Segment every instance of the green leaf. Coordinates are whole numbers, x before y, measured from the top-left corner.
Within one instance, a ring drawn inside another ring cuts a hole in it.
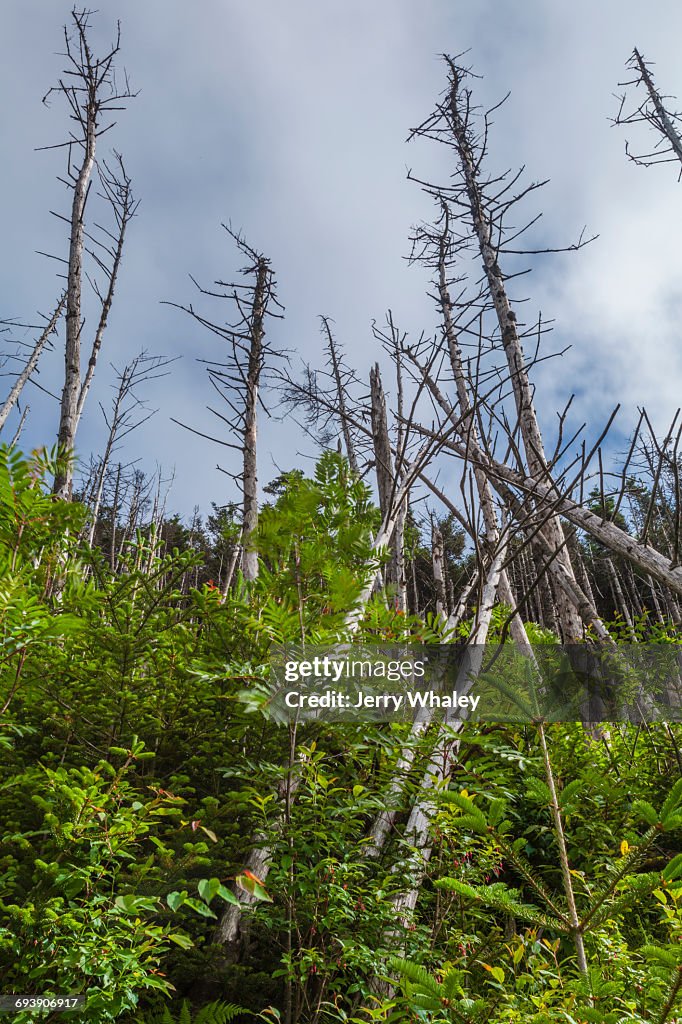
[[[120,896],[115,899],[115,906],[125,913],[135,913],[137,908],[137,899],[132,893],[124,896]]]
[[[175,912],[185,902],[188,894],[186,890],[181,892],[177,891],[169,893],[166,897],[166,901],[171,911]]]
[[[216,877],[209,879],[200,879],[197,886],[200,897],[209,905],[211,901],[218,892],[221,886],[220,880]]]
[[[672,859],[663,870],[662,875],[666,881],[670,881],[682,875],[682,853],[672,858]]]
[[[236,895],[230,890],[228,888],[221,884],[217,892],[218,896],[226,902],[237,906],[241,906],[240,902]]]
[[[217,917],[204,902],[193,898],[187,897],[184,901],[184,905],[189,907],[204,917],[213,918]]]

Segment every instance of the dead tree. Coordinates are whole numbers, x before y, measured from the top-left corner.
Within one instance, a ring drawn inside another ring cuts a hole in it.
[[[444,570],[444,543],[442,534],[434,520],[432,524],[431,538],[433,575],[436,597],[436,614],[440,619],[447,620],[448,612]]]
[[[391,495],[400,482],[408,438],[405,399],[403,362],[404,358],[403,349],[407,335],[399,330],[389,309],[386,316],[386,327],[381,329],[373,322],[373,333],[390,357],[395,367],[396,401],[394,413],[395,457],[392,452],[386,417],[381,415],[378,409],[385,401],[377,363],[374,371],[375,381],[370,377],[370,396],[372,408],[373,440],[377,477],[388,468],[391,476]],[[409,507],[409,494],[400,510],[391,544],[391,556],[388,579],[396,588],[396,606],[401,611],[406,612],[408,608],[405,549],[405,528]],[[375,428],[375,418],[377,426],[381,425],[381,435]],[[373,410],[376,402],[377,413]],[[380,498],[382,489],[379,485]]]
[[[50,89],[44,98],[46,103],[54,92],[65,98],[74,127],[66,142],[41,148],[47,149],[66,148],[68,152],[67,176],[62,180],[72,193],[70,217],[61,217],[69,226],[69,258],[59,260],[66,265],[66,309],[65,374],[60,406],[58,445],[65,459],[54,480],[54,493],[66,499],[71,497],[73,474],[72,456],[79,421],[92,379],[107,323],[121,261],[126,227],[137,209],[120,154],[115,154],[115,165],[98,164],[96,154],[99,137],[115,125],[110,116],[120,110],[125,101],[133,96],[126,75],[122,88],[116,82],[115,62],[120,50],[120,24],[114,45],[103,57],[96,57],[88,40],[89,11],[72,11],[72,31],[64,28],[67,66],[58,85]],[[114,211],[115,231],[101,230],[95,236],[86,229],[86,208],[95,168],[98,172],[103,197]],[[83,377],[81,362],[82,333],[84,324],[83,278],[90,281],[100,306],[87,368]],[[85,269],[85,254],[90,256],[96,269],[93,277]],[[97,284],[97,273],[103,274],[104,284]]]
[[[437,294],[436,301],[441,320],[443,341],[447,353],[457,398],[456,410],[440,401],[440,392],[431,393],[451,421],[459,416],[459,437],[474,454],[480,451],[479,426],[474,413],[478,389],[465,368],[458,327],[453,314],[455,304],[450,293],[449,269],[453,253],[453,241],[450,228],[450,210],[447,203],[441,199],[441,223],[434,228],[422,227],[414,236],[413,245],[419,248],[419,260],[435,269]],[[497,549],[500,540],[498,514],[489,481],[480,465],[474,465],[473,470],[485,533],[485,542],[491,551]],[[500,599],[513,607],[515,602],[506,567],[502,566],[500,577]],[[408,348],[406,353],[423,377],[421,367],[413,349]],[[470,316],[469,305],[478,306],[480,296],[465,305],[465,315]],[[481,357],[481,339],[479,334],[477,360]]]
[[[505,431],[505,440],[521,474],[539,482],[551,480],[550,470],[560,457],[556,452],[550,463],[544,452],[515,315],[508,300],[499,260],[501,252],[519,253],[508,248],[510,239],[503,232],[503,219],[513,205],[530,190],[508,197],[510,183],[498,180],[481,184],[481,162],[485,153],[488,121],[484,118],[483,141],[478,148],[471,124],[470,92],[461,85],[464,72],[448,59],[451,86],[446,100],[415,133],[445,141],[457,151],[459,176],[455,185],[446,188],[420,183],[439,200],[445,229],[422,231],[418,239],[426,256],[439,269],[439,305],[444,318],[445,334],[458,394],[459,410],[466,409],[467,389],[472,386],[471,377],[464,374],[450,311],[457,308],[461,317],[469,315],[470,320],[464,329],[471,335],[470,323],[490,311],[498,333],[489,332],[486,339],[493,352],[498,338],[504,351],[516,410],[517,424],[525,449],[524,461],[505,415],[494,414]],[[526,493],[521,500],[507,490],[502,501],[514,510],[520,525],[525,521],[533,539],[532,550],[542,555],[536,567],[537,580],[549,572],[564,639],[577,639],[582,633],[581,619],[593,626],[605,640],[609,636],[589,598],[577,584],[556,503],[543,502],[534,515],[535,502]],[[474,248],[482,262],[484,274],[474,297],[451,299],[447,285],[444,252],[447,244],[449,261],[452,249],[461,254]],[[448,442],[447,446],[478,468],[479,496],[484,495],[491,482],[488,469],[481,471],[490,456],[490,445],[485,442],[485,458],[481,460],[481,442],[471,428],[456,442]],[[437,380],[414,360],[428,384],[431,395],[450,419],[455,415]],[[454,243],[448,240],[448,223],[451,206],[466,212],[466,220]],[[473,362],[480,365],[482,329],[479,325],[478,353]],[[552,486],[553,494],[561,501],[568,490]],[[587,465],[584,460],[578,478],[582,479]],[[423,436],[437,436],[433,430],[424,430]],[[483,507],[490,509],[489,500],[482,499]],[[501,497],[500,484],[493,484]]]
[[[538,508],[560,515],[579,529],[598,541],[615,554],[622,556],[666,586],[676,595],[682,596],[682,568],[655,549],[639,542],[624,529],[593,512],[571,496],[572,486],[541,483],[497,460],[485,452],[475,458],[485,469],[494,488],[508,507],[512,508],[515,516],[525,519],[526,498],[538,503]],[[440,436],[441,446],[464,459],[475,460],[460,441]],[[435,441],[439,436],[436,430],[415,423],[414,430]],[[547,543],[541,532],[537,531],[538,543],[546,549]],[[570,590],[572,577],[564,577],[566,590]],[[561,571],[552,568],[554,578],[561,578]]]
[[[394,902],[399,928],[391,928],[384,941],[395,946],[399,955],[404,955],[404,935],[416,906],[424,877],[432,854],[431,823],[436,807],[433,795],[442,790],[451,777],[459,748],[459,734],[466,720],[454,717],[451,712],[447,712],[435,735],[417,794],[402,832],[401,840],[410,850],[410,884],[395,895]],[[467,648],[458,673],[457,689],[466,692],[480,673],[491,626],[493,609],[498,599],[500,577],[506,557],[508,533],[500,537],[500,545],[485,573],[479,564],[479,576],[484,582],[467,644]],[[397,815],[394,810],[380,812],[371,829],[367,851],[370,856],[377,856]],[[397,767],[404,775],[395,777],[391,785],[391,797],[397,793],[413,761],[409,748],[402,756]],[[390,994],[391,986],[376,978],[371,981],[375,992]],[[522,646],[527,649],[529,645],[518,616],[514,616]],[[423,731],[419,717],[413,725],[413,733]],[[423,726],[430,724],[427,718]]]
[[[107,412],[100,402],[100,408],[108,430],[107,441],[96,471],[90,506],[90,524],[87,537],[88,544],[92,546],[101,506],[105,482],[112,458],[118,446],[124,438],[154,415],[157,410],[150,409],[136,392],[140,386],[150,381],[166,375],[166,367],[175,360],[157,356],[150,356],[143,351],[121,370],[117,372],[116,394],[112,405],[111,412]]]
[[[374,462],[380,508],[382,516],[386,516],[391,507],[396,487],[399,483],[388,427],[386,400],[382,384],[379,363],[370,370],[370,393],[372,433],[374,452]],[[395,587],[397,607],[402,611],[406,611],[406,588],[404,550],[404,529],[408,499],[406,498],[400,507],[390,542],[391,555],[386,574],[386,582]],[[396,446],[400,451],[400,438]]]
[[[203,296],[230,301],[238,313],[236,323],[219,324],[198,313],[193,307],[167,303],[181,309],[226,344],[227,354],[220,360],[199,360],[206,364],[210,383],[227,407],[227,415],[208,405],[209,411],[228,427],[231,434],[239,439],[237,443],[206,434],[174,419],[180,425],[227,448],[242,453],[242,467],[239,475],[223,469],[238,484],[243,496],[243,513],[240,546],[242,571],[246,580],[255,580],[258,574],[258,556],[256,545],[258,518],[258,469],[257,452],[259,407],[269,414],[261,396],[264,373],[273,358],[284,355],[266,342],[266,317],[283,318],[276,310],[283,309],[276,296],[274,276],[268,259],[249,245],[241,235],[229,226],[222,225],[247,261],[240,273],[253,280],[247,284],[215,281],[217,291],[203,288],[192,279]]]
[[[325,451],[337,446],[339,451],[344,450],[352,471],[361,476],[371,455],[371,445],[365,436],[354,427],[356,417],[366,415],[359,411],[359,401],[355,394],[364,388],[355,371],[348,366],[342,348],[331,330],[332,319],[321,315],[322,330],[325,341],[326,363],[324,367],[317,368],[308,363],[303,363],[301,379],[292,375],[288,368],[283,368],[277,375],[282,404],[294,418],[305,434]]]
[[[679,113],[670,111],[666,104],[671,97],[663,96],[656,87],[651,70],[636,47],[627,63],[627,68],[635,74],[634,79],[618,84],[622,87],[638,89],[643,87],[645,94],[640,104],[630,113],[626,113],[627,94],[621,95],[619,111],[612,124],[620,126],[629,126],[641,123],[648,124],[658,138],[652,151],[634,154],[626,140],[625,147],[626,155],[635,163],[642,166],[650,166],[661,163],[678,162],[682,165],[682,117]],[[682,177],[682,168],[677,179]]]
[[[438,451],[450,451],[467,464],[482,466],[488,480],[506,508],[511,510],[518,525],[528,525],[536,549],[543,553],[547,572],[551,572],[553,580],[588,620],[592,617],[593,606],[573,577],[564,572],[538,526],[544,514],[561,515],[575,527],[592,537],[616,554],[621,555],[677,594],[682,595],[682,572],[675,563],[651,547],[641,544],[631,535],[613,522],[600,517],[573,497],[573,491],[579,484],[580,475],[563,485],[557,484],[549,473],[543,483],[531,479],[526,472],[507,465],[485,450],[473,455],[471,448],[456,437],[459,425],[458,417],[427,372],[421,376],[429,390],[440,394],[448,413],[448,421],[430,427],[411,421],[411,431],[433,441],[433,446],[414,472],[413,484],[416,480],[422,481],[456,518],[470,535],[471,525],[451,499],[431,480],[426,471],[429,459]],[[371,440],[371,430],[358,414],[351,421],[356,430]],[[314,396],[328,412],[335,410],[332,400],[319,395]],[[302,397],[312,397],[303,384],[299,385]],[[488,397],[482,393],[476,400],[480,403]],[[534,520],[531,506],[537,506]],[[380,540],[385,540],[380,530]]]
[[[520,252],[509,247],[513,240],[527,228],[512,233],[504,228],[504,220],[514,205],[539,185],[533,184],[517,193],[510,192],[518,178],[485,180],[483,166],[487,148],[489,113],[484,114],[481,125],[476,122],[471,102],[471,92],[466,83],[470,73],[446,56],[449,73],[449,86],[446,97],[429,119],[411,133],[445,142],[457,157],[457,175],[454,184],[446,187],[419,182],[432,194],[458,211],[459,250],[470,252],[474,248],[482,265],[483,277],[477,300],[492,316],[498,334],[490,333],[490,344],[500,343],[506,359],[518,425],[530,476],[537,480],[545,479],[549,469],[542,436],[534,406],[533,395],[516,314],[509,299],[500,259],[505,254],[512,256]],[[562,570],[570,577],[574,576],[563,530],[559,516],[546,517],[543,531]],[[576,640],[582,636],[582,624],[575,610],[562,591],[556,590],[554,595],[559,614],[559,623],[564,641]],[[582,240],[570,248],[580,248]]]
[[[42,331],[29,357],[10,390],[8,396],[0,410],[0,430],[1,432],[12,410],[17,403],[26,384],[30,379],[37,367],[40,356],[48,343],[52,334],[56,332],[58,322],[63,311],[66,300],[65,292],[60,299],[55,310],[47,324]]]
[[[138,203],[133,197],[131,183],[120,154],[115,153],[113,165],[102,162],[98,167],[98,176],[102,191],[99,195],[107,201],[112,212],[115,224],[114,233],[106,232],[107,241],[97,243],[90,235],[88,239],[99,247],[87,251],[104,275],[105,285],[103,289],[94,279],[92,283],[100,305],[100,310],[89,357],[79,393],[76,414],[77,429],[92,382],[111,308],[122,259],[127,228],[138,207]]]
[[[371,419],[374,448],[375,464],[379,505],[384,516],[389,508],[394,484],[394,472],[391,445],[388,432],[388,424],[386,408],[386,401],[381,380],[379,364],[377,362],[370,371]]]
[[[330,325],[330,318],[322,316],[321,320],[326,337],[326,345],[329,357],[329,370],[335,391],[339,414],[339,424],[344,443],[346,455],[350,468],[356,474],[360,473],[356,453],[356,445],[347,415],[348,400],[347,393],[350,381],[354,378],[354,374],[344,365],[342,354],[332,333]]]

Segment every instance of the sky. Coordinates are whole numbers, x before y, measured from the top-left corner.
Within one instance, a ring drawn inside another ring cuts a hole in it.
[[[216,466],[236,469],[226,450],[180,428],[172,417],[210,434],[221,427],[205,408],[211,399],[202,359],[220,358],[219,343],[166,302],[197,303],[190,273],[203,283],[233,278],[241,263],[220,223],[230,222],[271,259],[286,317],[269,325],[272,344],[314,364],[322,363],[319,314],[334,318],[336,336],[363,380],[381,354],[370,327],[391,309],[396,322],[415,337],[438,327],[425,271],[406,262],[411,225],[430,216],[431,203],[405,174],[444,181],[451,171],[445,147],[406,141],[409,131],[431,112],[447,82],[441,53],[467,54],[478,75],[476,98],[487,107],[511,90],[509,101],[495,114],[490,148],[493,167],[527,167],[528,180],[551,179],[527,207],[530,215],[543,210],[533,246],[568,244],[586,227],[600,238],[581,252],[533,260],[534,272],[511,286],[512,296],[529,298],[523,314],[556,321],[547,347],[568,352],[536,369],[537,407],[550,450],[559,410],[574,392],[573,423],[588,422],[588,438],[597,435],[614,404],[622,402],[611,449],[622,449],[643,404],[663,431],[679,404],[682,376],[680,265],[676,231],[682,199],[674,165],[638,169],[624,155],[625,138],[648,147],[647,130],[612,127],[627,58],[635,45],[651,60],[661,91],[682,96],[682,74],[675,58],[682,27],[682,7],[673,0],[659,0],[654,18],[637,0],[508,3],[503,0],[325,0],[203,1],[201,5],[171,0],[116,0],[92,15],[92,46],[102,52],[121,21],[121,60],[138,94],[99,145],[102,157],[114,148],[123,153],[140,206],[130,229],[110,324],[77,442],[82,462],[101,450],[106,433],[100,405],[111,405],[113,374],[140,351],[177,358],[169,374],[140,393],[158,413],[130,436],[119,457],[175,478],[168,505],[183,515],[237,498],[233,483]],[[66,138],[67,114],[59,98],[40,102],[64,67],[62,30],[71,6],[56,0],[4,0],[1,37],[2,139],[0,317],[30,324],[52,309],[60,289],[57,263],[39,254],[67,255],[65,225],[50,212],[67,213],[69,197],[62,183],[65,150],[36,150]],[[261,483],[294,466],[311,467],[312,446],[289,416],[262,421],[259,459]],[[55,442],[59,404],[31,384],[23,394],[31,409],[21,442],[24,448]],[[61,337],[41,362],[38,383],[58,395],[64,382]],[[36,332],[19,329],[0,337],[0,351],[15,352],[10,338],[31,342]],[[0,376],[0,401],[12,381]]]

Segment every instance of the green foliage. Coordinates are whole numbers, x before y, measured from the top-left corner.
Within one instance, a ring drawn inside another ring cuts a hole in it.
[[[313,479],[306,479],[298,472],[285,477],[276,504],[264,508],[259,518],[258,544],[261,566],[254,594],[255,603],[254,628],[270,641],[281,644],[306,639],[314,643],[329,642],[342,631],[345,618],[356,603],[366,580],[373,532],[379,526],[379,513],[371,503],[369,487],[352,476],[344,459],[335,453],[326,453],[320,459]]]
[[[84,510],[53,499],[44,481],[52,462],[42,455],[27,460],[0,448],[0,782],[0,957],[4,989],[29,993],[88,993],[84,1020],[179,1022],[284,1018],[288,1004],[292,1021],[538,1021],[671,1022],[679,999],[682,801],[678,726],[615,727],[597,742],[579,726],[556,726],[548,735],[575,899],[587,953],[588,975],[578,970],[546,773],[536,730],[529,726],[465,727],[453,737],[450,782],[432,782],[429,857],[413,847],[403,829],[434,753],[435,731],[411,732],[408,724],[312,723],[287,730],[260,713],[268,692],[268,655],[272,642],[325,643],[347,639],[345,621],[366,582],[379,515],[367,490],[338,455],[324,455],[312,479],[297,471],[279,478],[259,525],[260,576],[250,584],[237,577],[226,594],[215,582],[236,541],[235,508],[216,509],[207,535],[198,524],[185,536],[180,528],[157,533],[140,528],[128,535],[113,572],[108,558],[81,545]],[[400,614],[390,594],[377,592],[359,618],[359,642],[461,642],[467,626],[450,638],[434,614]],[[216,922],[239,902],[245,922],[241,947],[227,951],[213,944]],[[384,847],[369,857],[368,835],[378,815],[393,814]],[[254,844],[271,851],[266,879],[248,870],[248,855]],[[194,1009],[196,982],[212,985],[211,1002]],[[502,638],[509,609],[495,608],[492,636]],[[462,553],[453,529],[448,536],[452,570]],[[420,890],[415,908],[397,909],[412,886]],[[554,636],[531,624],[533,643],[554,643]],[[382,977],[396,989],[383,999],[378,991]],[[668,643],[680,642],[674,631],[661,629]]]
[[[169,923],[155,923],[161,902],[157,896],[131,890],[130,863],[141,863],[137,878],[153,877],[159,842],[156,837],[161,822],[180,813],[175,801],[160,794],[150,799],[137,792],[128,779],[128,767],[144,754],[142,743],[134,743],[124,767],[116,770],[109,761],[102,761],[94,768],[31,768],[5,782],[5,827],[0,846],[0,910],[6,923],[0,927],[0,955],[4,963],[4,985],[21,992],[28,985],[42,994],[86,993],[86,1011],[101,1020],[115,1020],[122,1011],[134,1007],[141,991],[156,990],[167,993],[172,987],[158,970],[171,942],[185,940]],[[11,817],[24,818],[18,802],[31,799],[32,828],[13,828]]]
[[[24,460],[21,455],[3,445],[0,449],[0,707],[3,713],[0,723],[0,745],[7,747],[15,726],[12,710],[34,658],[43,661],[49,656],[49,652],[63,645],[61,641],[74,635],[82,625],[79,616],[62,605],[56,608],[50,605],[49,597],[58,580],[62,590],[82,593],[81,570],[73,538],[84,521],[84,510],[78,506],[54,500],[43,485],[43,475],[55,466],[44,453],[36,453],[31,460]]]
[[[134,1018],[135,1024],[227,1024],[241,1016],[246,1015],[253,1016],[249,1011],[235,1004],[217,1000],[203,1005],[200,1009],[193,1013],[188,1002],[184,1001],[175,1015],[167,1005],[162,1011],[142,1015],[138,1015]]]

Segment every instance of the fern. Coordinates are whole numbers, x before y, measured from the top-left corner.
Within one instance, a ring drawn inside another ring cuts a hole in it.
[[[177,1016],[173,1015],[167,1005],[162,1012],[155,1011],[148,1014],[138,1015],[135,1019],[136,1024],[228,1024],[241,1015],[253,1016],[253,1012],[236,1004],[226,1002],[219,1000],[207,1003],[194,1013],[190,1010],[190,1004],[185,1000],[181,1005]]]
[[[482,812],[473,802],[470,798],[454,791],[449,790],[439,794],[442,802],[452,804],[462,812],[455,820],[457,824],[464,828],[470,829],[479,834],[485,834],[488,830],[488,825],[485,816]]]
[[[679,779],[673,786],[670,791],[663,804],[661,811],[661,819],[665,820],[673,811],[677,809],[682,801],[682,779]]]
[[[474,887],[455,879],[446,877],[440,879],[435,882],[436,887],[455,892],[459,895],[493,909],[528,922],[535,925],[553,929],[565,934],[570,930],[559,918],[543,913],[533,905],[521,903],[518,899],[519,894],[517,890],[509,888],[502,883]]]
[[[420,965],[404,959],[392,957],[389,962],[392,969],[421,990],[421,993],[431,995],[437,998],[440,997],[442,987],[424,967]]]

